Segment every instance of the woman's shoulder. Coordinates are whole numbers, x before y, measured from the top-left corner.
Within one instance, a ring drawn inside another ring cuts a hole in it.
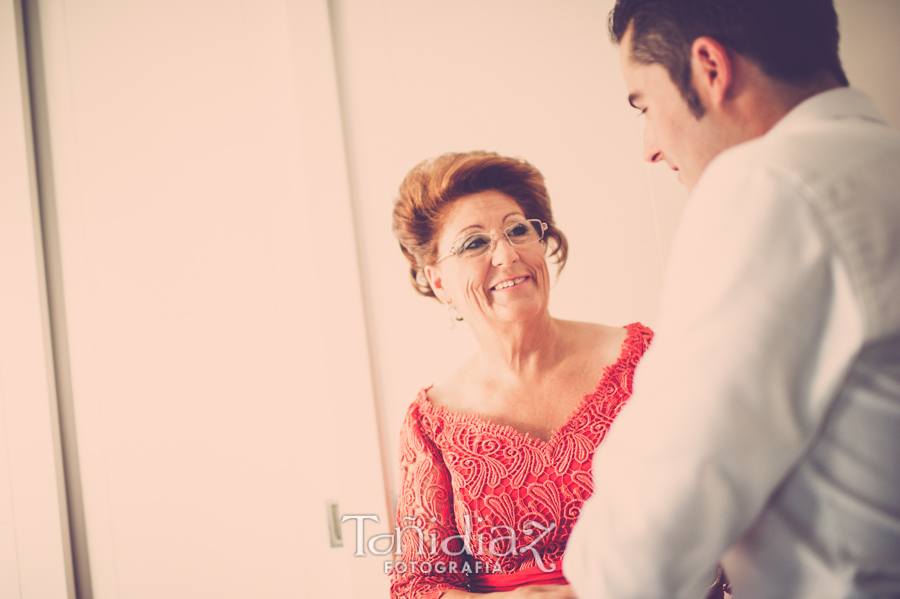
[[[433,430],[438,423],[443,421],[455,414],[468,412],[470,407],[464,400],[472,395],[466,388],[467,382],[467,377],[465,369],[461,369],[446,379],[421,388],[407,410],[404,423],[404,429],[415,428],[423,433],[427,434]]]
[[[403,428],[406,429],[410,427],[421,428],[423,424],[435,411],[437,405],[432,400],[432,396],[435,395],[435,385],[431,384],[420,388],[412,402],[408,406],[404,419]]]
[[[624,359],[629,358],[635,360],[640,359],[651,343],[653,336],[653,331],[648,327],[639,322],[635,322],[620,328],[619,356]]]
[[[421,387],[416,394],[415,398],[408,406],[406,416],[407,420],[412,417],[414,418],[418,416],[424,406],[428,404],[429,391],[433,388],[433,384]]]
[[[481,396],[479,382],[477,378],[476,368],[478,364],[477,354],[464,363],[448,377],[425,389],[417,397],[416,401],[423,409],[439,412],[461,413],[466,414],[480,411],[477,398]]]
[[[652,330],[638,321],[627,325],[610,325],[592,322],[566,320],[556,319],[559,324],[569,328],[570,330],[581,334],[599,337],[613,335],[621,335],[623,339],[626,335],[633,334],[642,334],[646,332],[652,334]]]
[[[622,326],[615,326],[593,323],[573,321],[563,321],[571,341],[570,346],[575,354],[580,355],[587,364],[602,364],[612,367],[625,363],[636,365],[652,340],[653,330],[638,322]]]
[[[643,346],[648,345],[653,333],[651,329],[638,322],[622,326],[618,326],[579,321],[558,321],[571,340],[582,349],[598,353],[613,353],[617,355],[622,350],[634,343]]]
[[[423,452],[434,454],[441,454],[453,440],[446,433],[458,425],[467,423],[478,416],[454,410],[458,405],[452,403],[457,394],[466,394],[456,388],[457,381],[453,378],[445,382],[421,388],[408,408],[400,432],[401,459],[411,459],[415,454]]]
[[[639,322],[636,322],[625,326],[628,333],[626,343],[630,342],[634,351],[642,355],[650,345],[654,335],[653,330]]]
[[[434,430],[434,421],[431,404],[429,403],[428,394],[432,386],[427,386],[420,389],[412,403],[408,407],[400,431],[400,437],[401,457],[411,449],[421,451],[425,445],[429,445],[433,442]]]

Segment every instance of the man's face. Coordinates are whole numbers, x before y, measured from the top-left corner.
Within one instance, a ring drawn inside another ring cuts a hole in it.
[[[640,64],[631,59],[632,33],[629,29],[621,41],[620,64],[628,92],[631,105],[640,111],[644,119],[644,159],[650,162],[664,161],[674,170],[678,171],[678,180],[691,190],[696,183],[706,166],[721,149],[708,113],[699,119],[691,111],[687,103],[663,66],[656,64]]]

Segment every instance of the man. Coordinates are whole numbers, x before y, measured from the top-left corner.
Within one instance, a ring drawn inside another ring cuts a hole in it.
[[[594,459],[595,494],[585,505],[568,545],[564,571],[579,598],[704,598],[720,561],[738,599],[761,597],[825,598],[900,597],[900,133],[888,127],[867,95],[848,87],[839,59],[837,18],[830,0],[618,0],[610,19],[611,36],[618,45],[630,103],[645,115],[645,159],[666,162],[692,192],[673,244],[664,285],[656,337],[636,373],[634,394]]]

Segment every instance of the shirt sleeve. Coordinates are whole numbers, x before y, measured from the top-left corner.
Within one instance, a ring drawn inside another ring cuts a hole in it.
[[[448,589],[467,590],[467,576],[461,570],[467,556],[463,542],[455,524],[451,480],[441,453],[434,443],[423,431],[421,415],[417,405],[412,404],[401,430],[400,450],[401,483],[398,501],[397,525],[402,541],[400,552],[391,571],[391,598],[437,599]]]
[[[586,503],[568,543],[564,569],[579,598],[702,597],[715,577],[717,561],[750,527],[815,438],[839,386],[861,344],[864,326],[858,300],[845,265],[833,249],[811,191],[790,173],[774,167],[748,169],[736,158],[716,164],[695,189],[675,239],[664,283],[659,324],[654,341],[636,371],[634,393],[594,456],[594,480],[603,482]]]

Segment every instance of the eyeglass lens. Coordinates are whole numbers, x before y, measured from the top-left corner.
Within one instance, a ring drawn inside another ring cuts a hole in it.
[[[511,244],[522,245],[533,243],[541,240],[543,236],[543,223],[537,219],[531,219],[510,225],[504,230],[504,234]],[[476,233],[466,237],[457,243],[455,253],[460,258],[480,256],[492,248],[494,238],[488,233]]]

